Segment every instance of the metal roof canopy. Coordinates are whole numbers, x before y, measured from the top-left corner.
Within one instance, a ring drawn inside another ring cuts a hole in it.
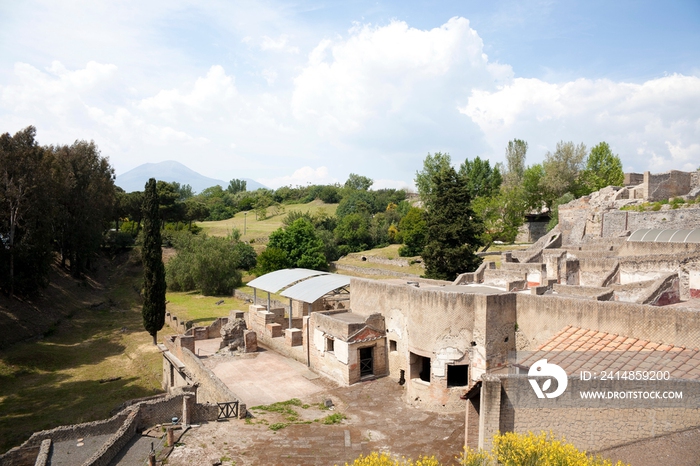
[[[664,230],[656,229],[640,229],[633,232],[627,240],[629,242],[658,242],[681,243],[700,243],[700,229],[668,229]]]
[[[290,287],[280,294],[285,297],[295,300],[308,303],[312,303],[332,291],[350,285],[350,278],[346,276],[334,274],[326,274],[307,279]]]
[[[329,275],[329,273],[325,272],[301,268],[296,269],[284,269],[271,272],[255,279],[248,283],[248,286],[271,293],[276,293],[280,290],[289,286],[301,280],[320,275]]]

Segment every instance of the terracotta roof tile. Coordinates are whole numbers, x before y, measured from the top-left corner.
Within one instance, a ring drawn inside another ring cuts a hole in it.
[[[594,371],[613,370],[670,371],[673,378],[700,379],[700,350],[670,345],[663,342],[654,342],[596,330],[567,326],[547,341],[535,352],[529,353],[527,357],[518,363],[526,367],[540,359],[546,358],[551,362],[559,365],[570,375],[582,370],[590,370]]]

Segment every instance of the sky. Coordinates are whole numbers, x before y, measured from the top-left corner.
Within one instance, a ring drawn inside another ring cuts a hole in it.
[[[625,171],[696,170],[700,161],[700,1],[562,1],[536,0],[512,1],[300,1],[80,0],[0,1],[0,132],[13,133],[34,124],[40,144],[69,144],[77,140],[94,140],[119,175],[146,162],[174,160],[215,179],[252,178],[270,187],[343,182],[351,172],[375,179],[374,188],[409,188],[427,153],[448,152],[456,165],[477,156],[504,163],[507,141],[517,138],[528,142],[527,165],[538,163],[562,141],[582,142],[589,148],[605,140],[620,157]]]

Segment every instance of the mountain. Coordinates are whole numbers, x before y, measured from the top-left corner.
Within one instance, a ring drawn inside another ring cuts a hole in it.
[[[177,182],[182,185],[189,184],[196,193],[198,193],[207,188],[215,185],[219,185],[225,189],[229,184],[229,182],[204,176],[192,170],[179,162],[173,161],[165,161],[158,163],[145,163],[127,172],[117,176],[115,184],[123,189],[127,192],[138,191],[143,191],[146,183],[150,178],[170,182]],[[251,191],[267,187],[251,179],[243,178],[246,182],[247,191]]]

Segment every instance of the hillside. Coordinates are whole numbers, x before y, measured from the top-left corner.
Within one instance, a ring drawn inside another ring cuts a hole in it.
[[[169,182],[176,182],[182,185],[189,184],[196,193],[212,186],[219,185],[226,188],[230,182],[207,177],[200,174],[180,163],[175,161],[165,161],[158,163],[145,163],[127,172],[117,176],[115,184],[123,189],[127,192],[139,191],[143,191],[145,183],[151,178]],[[265,187],[265,186],[251,179],[243,178],[247,183],[247,190],[252,191]]]
[[[250,241],[254,243],[265,243],[270,233],[283,226],[283,220],[288,213],[293,211],[308,212],[312,214],[317,214],[322,212],[330,216],[334,215],[337,208],[338,204],[326,204],[318,199],[306,204],[293,204],[283,205],[278,209],[272,208],[268,209],[268,217],[263,220],[257,220],[253,211],[247,212],[239,212],[232,218],[220,221],[216,221],[198,222],[197,225],[203,228],[204,232],[210,235],[217,236],[227,236],[233,229],[237,229],[241,232],[243,241]]]

